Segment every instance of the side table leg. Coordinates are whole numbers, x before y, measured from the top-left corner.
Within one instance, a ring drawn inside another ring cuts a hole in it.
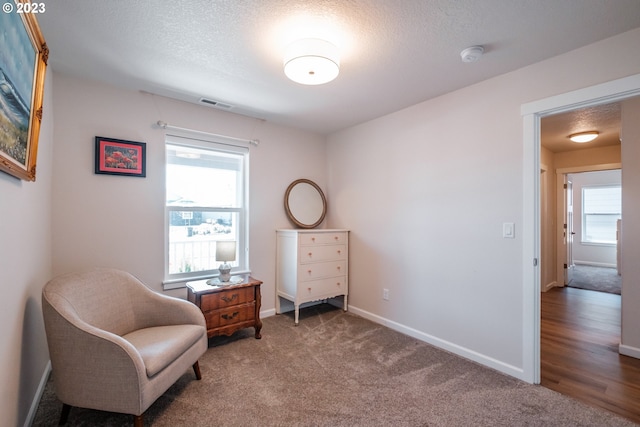
[[[258,319],[258,320],[255,325],[255,339],[261,339],[261,335],[262,321]]]
[[[299,322],[299,305],[295,305],[295,311],[294,320],[295,326],[298,326]]]
[[[344,295],[343,311],[347,312],[346,311],[348,310],[347,295]]]
[[[261,333],[260,333],[262,326],[262,322],[260,318],[261,300],[261,295],[260,288],[258,285],[255,289],[256,304],[255,311],[255,339],[261,339]],[[276,294],[276,302],[279,302],[279,298]],[[277,307],[278,312],[279,307]]]

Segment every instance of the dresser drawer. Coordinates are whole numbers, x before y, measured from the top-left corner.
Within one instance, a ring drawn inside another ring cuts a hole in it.
[[[235,289],[231,288],[222,292],[202,295],[201,300],[201,310],[204,312],[251,302],[255,300],[255,292],[254,287],[244,287]]]
[[[300,283],[300,295],[303,300],[311,300],[315,297],[324,298],[339,295],[343,295],[348,293],[347,281],[345,276],[338,277],[335,277],[311,281]]]
[[[328,277],[343,276],[347,273],[347,263],[345,259],[341,261],[336,261],[308,264],[300,267],[298,273],[298,279],[301,281],[305,281]]]
[[[346,244],[338,244],[336,245],[331,245],[307,247],[300,247],[300,252],[299,259],[301,264],[316,262],[335,260],[345,260],[347,256]]]
[[[211,311],[204,313],[205,319],[206,319],[207,329],[211,329],[234,324],[241,322],[250,321],[255,319],[255,311],[256,313],[255,303],[249,303],[217,310]]]
[[[299,240],[301,245],[331,244],[335,244],[340,243],[347,244],[347,232],[332,232],[330,233],[300,233]]]

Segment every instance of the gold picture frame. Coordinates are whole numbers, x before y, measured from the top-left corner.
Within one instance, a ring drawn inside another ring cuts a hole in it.
[[[15,0],[15,7],[10,0],[3,5],[3,12],[0,16],[0,27],[10,29],[5,33],[13,36],[4,38],[0,50],[0,108],[0,170],[23,180],[35,181],[38,142],[42,117],[42,110],[45,75],[49,51],[36,19],[38,8],[33,8],[28,0]]]

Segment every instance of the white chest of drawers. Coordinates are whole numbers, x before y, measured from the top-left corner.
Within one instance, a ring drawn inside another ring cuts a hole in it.
[[[344,295],[343,309],[347,311],[348,283],[348,230],[336,229],[325,229],[299,230],[287,229],[277,231],[276,298],[276,312],[281,314],[281,297],[294,303],[295,311],[295,325],[299,322],[299,306],[304,303],[326,299]]]

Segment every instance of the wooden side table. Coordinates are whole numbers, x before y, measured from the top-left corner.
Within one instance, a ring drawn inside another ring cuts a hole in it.
[[[255,327],[255,339],[260,339],[262,324],[260,317],[261,298],[260,287],[262,282],[245,274],[241,283],[232,285],[221,286],[217,285],[208,285],[206,280],[187,282],[187,299],[200,308],[204,315],[206,320],[207,334],[209,338],[221,335],[230,335],[238,330],[249,327]]]

